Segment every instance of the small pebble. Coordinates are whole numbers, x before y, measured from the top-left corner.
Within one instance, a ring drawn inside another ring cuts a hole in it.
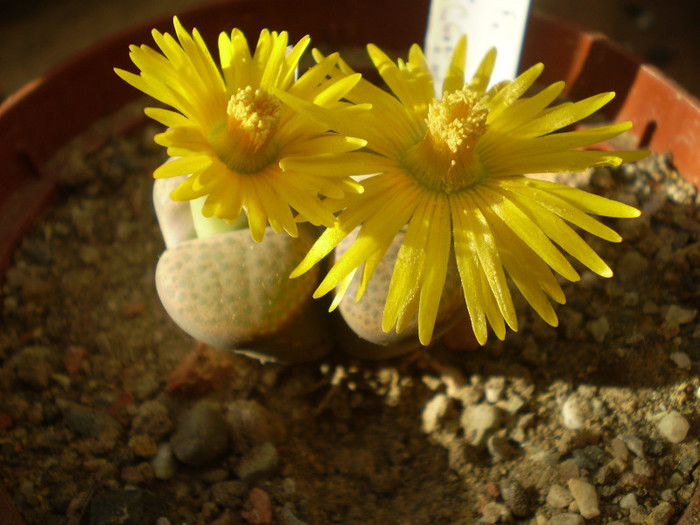
[[[669,488],[668,488],[661,491],[660,496],[661,500],[665,501],[670,502],[675,500],[675,493],[673,489]]]
[[[75,375],[80,369],[80,367],[87,353],[86,348],[82,346],[70,345],[65,351],[63,359],[63,364],[64,368],[69,375]]]
[[[501,376],[496,376],[488,379],[484,384],[484,391],[485,397],[487,402],[493,404],[499,401],[503,394],[505,387],[505,377]]]
[[[574,430],[579,430],[585,425],[586,421],[585,414],[584,416],[586,401],[582,397],[576,394],[573,394],[567,398],[565,402],[562,404],[561,413],[562,421],[565,427]]]
[[[697,310],[693,309],[685,309],[678,305],[674,304],[669,307],[666,313],[665,317],[665,321],[669,323],[677,325],[681,325],[686,324],[694,320],[697,315]]]
[[[612,454],[615,459],[620,460],[623,464],[627,462],[629,458],[630,454],[629,450],[622,440],[616,437],[612,439],[610,443],[610,447]]]
[[[205,482],[210,484],[222,481],[228,477],[229,473],[226,469],[213,467],[215,468],[206,469],[198,473],[197,478]]]
[[[480,446],[484,444],[488,433],[498,425],[500,419],[499,412],[497,408],[489,404],[481,403],[483,404],[474,405],[467,407],[463,412],[460,421],[464,429],[466,439],[472,446]]]
[[[174,427],[169,415],[167,407],[161,403],[155,400],[149,400],[140,405],[132,421],[132,428],[134,432],[148,434],[157,439],[161,438],[170,433]]]
[[[581,525],[584,523],[584,519],[579,514],[571,513],[563,513],[552,517],[549,521],[547,525]]]
[[[591,445],[581,448],[574,449],[572,456],[579,468],[587,470],[591,472],[596,470],[605,460],[605,453],[601,448],[595,445]]]
[[[229,480],[225,481],[222,481],[212,484],[211,488],[212,498],[214,502],[223,507],[227,507],[231,508],[240,504],[240,500],[247,493],[247,484],[238,480]]]
[[[98,265],[101,259],[101,254],[99,249],[93,246],[88,245],[86,246],[82,246],[79,250],[78,255],[80,259],[85,265],[89,266],[93,266]]]
[[[24,383],[34,389],[40,391],[46,389],[49,382],[49,378],[53,372],[53,367],[49,361],[50,349],[45,347],[35,346],[23,348],[15,358],[15,364],[17,377]]]
[[[638,458],[634,457],[632,461],[632,472],[640,478],[644,478],[648,479],[653,476],[653,469],[648,461],[644,458]]]
[[[618,437],[634,455],[641,458],[644,457],[644,448],[643,441],[638,437],[632,434],[626,433],[622,433]]]
[[[675,352],[670,354],[670,358],[678,368],[686,370],[691,370],[692,362],[689,356],[684,352]]]
[[[156,454],[158,447],[153,437],[147,434],[136,434],[131,437],[128,442],[129,448],[133,451],[136,456],[146,458],[152,457]]]
[[[546,502],[548,506],[558,509],[566,508],[573,500],[571,493],[567,488],[559,484],[555,484],[550,487],[546,497]]]
[[[580,514],[586,519],[590,519],[600,515],[600,511],[598,503],[598,496],[595,487],[591,484],[585,481],[578,479],[570,479],[568,482],[568,487],[578,506]]]
[[[677,464],[680,471],[686,473],[691,472],[696,465],[700,462],[700,444],[695,442],[681,444],[678,456]]]
[[[284,525],[307,525],[307,523],[301,520],[294,514],[291,502],[286,502],[283,507],[282,512],[282,520]]]
[[[146,462],[135,465],[128,465],[123,468],[121,472],[121,477],[124,482],[135,485],[147,483],[153,480],[154,476],[154,472],[152,466]]]
[[[218,404],[206,400],[198,403],[182,416],[178,424],[177,428],[170,441],[174,455],[182,462],[191,466],[203,466],[222,456],[228,448],[228,430]]]
[[[96,409],[85,407],[72,402],[66,402],[62,408],[66,423],[72,430],[84,436],[89,437],[99,442],[107,449],[113,448],[122,432],[122,427],[120,423],[106,412]]]
[[[634,507],[629,510],[629,516],[628,518],[630,523],[641,523],[639,524],[645,523],[647,516],[647,512],[644,506],[639,505]]]
[[[602,316],[586,323],[586,327],[593,337],[596,342],[600,343],[604,342],[610,330],[609,322],[606,316]]]
[[[230,430],[235,448],[239,451],[245,451],[261,443],[270,442],[278,443],[284,439],[285,431],[280,418],[275,416],[266,408],[255,400],[238,399],[228,404],[226,416],[226,421]]]
[[[257,487],[251,490],[248,495],[248,502],[252,508],[249,510],[242,511],[241,514],[246,521],[252,525],[269,525],[272,521],[272,504],[271,499],[268,493]]]
[[[519,412],[526,403],[525,399],[517,394],[513,393],[506,399],[501,400],[496,403],[496,406],[509,414],[513,415]]]
[[[638,504],[636,497],[634,493],[629,493],[620,498],[619,506],[624,509],[630,509],[637,506]]]
[[[658,428],[661,435],[672,443],[681,443],[685,438],[689,429],[689,423],[687,419],[676,411],[671,411],[662,418],[658,423]]]
[[[649,260],[643,255],[637,251],[633,250],[629,250],[621,256],[617,264],[619,279],[625,284],[632,284],[644,277],[648,270],[649,264]]]
[[[447,409],[449,401],[448,397],[443,393],[438,393],[425,404],[422,413],[422,427],[424,433],[429,434],[436,430],[438,428],[440,419],[445,413]]]
[[[157,451],[151,462],[151,466],[153,467],[154,475],[157,479],[166,480],[173,478],[176,474],[177,468],[176,462],[169,443],[164,443],[159,446]]]
[[[506,505],[492,501],[483,506],[481,518],[479,520],[480,523],[489,524],[493,524],[512,521],[511,514]]]
[[[271,442],[267,442],[253,448],[242,457],[235,470],[236,474],[241,480],[248,481],[272,472],[278,466],[278,455],[276,447]]]
[[[559,475],[562,482],[565,482],[571,479],[578,479],[580,476],[580,469],[574,458],[570,458],[563,461],[559,464]]]
[[[672,488],[676,489],[682,486],[685,482],[683,475],[678,472],[673,472],[669,477],[668,482],[668,486]]]
[[[673,506],[669,503],[664,501],[655,506],[648,515],[645,521],[645,525],[667,525],[674,513]]]

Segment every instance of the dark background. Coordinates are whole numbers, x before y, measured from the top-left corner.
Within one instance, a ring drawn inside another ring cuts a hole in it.
[[[4,98],[32,79],[38,77],[55,65],[93,43],[130,26],[162,15],[175,13],[189,6],[204,3],[203,0],[57,0],[0,0],[0,99]],[[656,65],[696,96],[700,96],[700,30],[694,0],[532,0],[532,8],[556,15],[581,27],[601,32],[628,48],[635,54]]]

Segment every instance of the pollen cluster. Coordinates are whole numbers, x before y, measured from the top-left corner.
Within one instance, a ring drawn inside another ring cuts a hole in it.
[[[441,100],[433,100],[429,106],[425,122],[427,130],[421,140],[406,150],[403,159],[403,168],[424,188],[446,194],[458,192],[468,187],[480,178],[482,171],[479,159],[474,151],[476,144],[485,131],[488,111],[481,102],[483,95],[466,87],[448,94]]]
[[[273,135],[279,121],[280,109],[280,103],[275,97],[260,89],[254,90],[251,85],[239,90],[229,99],[227,110],[229,118],[229,125],[235,125],[246,134],[252,147],[252,152],[256,152],[267,143],[268,139]]]
[[[434,144],[437,149],[446,148],[453,154],[466,153],[470,152],[478,139],[484,132],[487,113],[486,109],[479,104],[482,95],[465,87],[464,89],[450,93],[443,100],[434,100],[429,107],[427,121],[428,131]]]

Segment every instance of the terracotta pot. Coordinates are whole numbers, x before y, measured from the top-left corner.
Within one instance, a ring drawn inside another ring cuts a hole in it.
[[[46,161],[65,143],[99,118],[120,108],[140,94],[113,74],[113,66],[133,70],[128,58],[128,44],[151,43],[150,30],[172,31],[172,18],[164,17],[111,38],[91,48],[24,87],[0,105],[0,165],[3,169],[0,190],[0,280],[10,264],[12,252],[32,221],[54,195],[55,180],[42,169]],[[546,67],[541,79],[545,84],[564,79],[567,83],[567,94],[577,99],[603,91],[615,90],[618,97],[603,109],[611,120],[633,120],[638,145],[660,152],[671,152],[677,169],[696,185],[700,185],[700,157],[696,151],[700,138],[700,103],[654,67],[645,64],[600,34],[584,32],[535,11],[530,16],[521,63],[525,67],[542,60]],[[391,50],[405,50],[410,43],[423,41],[429,0],[379,0],[369,3],[346,0],[237,0],[196,7],[179,15],[185,27],[197,26],[207,42],[214,43],[219,32],[236,26],[253,36],[263,27],[288,30],[294,40],[309,32],[315,45],[327,44],[329,48],[363,47],[369,41]],[[0,522],[10,525],[21,524],[22,520],[13,509],[5,492],[0,488]],[[390,32],[386,23],[397,12],[402,12],[402,24],[399,31]]]

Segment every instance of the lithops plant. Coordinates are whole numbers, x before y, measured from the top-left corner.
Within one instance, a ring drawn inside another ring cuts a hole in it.
[[[156,142],[166,147],[171,159],[156,169],[153,177],[174,182],[154,185],[154,202],[167,247],[158,264],[156,275],[157,289],[166,310],[180,327],[197,339],[216,346],[254,352],[259,357],[291,362],[313,359],[326,352],[330,346],[319,305],[310,302],[310,292],[316,284],[317,274],[296,283],[287,277],[313,242],[302,222],[331,227],[335,221],[334,213],[325,206],[324,199],[362,191],[362,186],[347,173],[338,173],[336,166],[357,164],[362,159],[352,154],[366,142],[333,132],[315,119],[298,114],[280,100],[276,94],[289,91],[337,118],[347,118],[367,109],[338,102],[359,80],[360,74],[329,80],[326,72],[337,64],[338,56],[332,55],[298,76],[297,65],[310,40],[308,36],[288,48],[288,34],[263,30],[252,53],[241,30],[221,33],[218,42],[220,65],[215,62],[197,29],[190,33],[174,18],[175,36],[154,30],[152,35],[161,52],[145,46],[131,46],[130,55],[140,74],[115,70],[125,81],[174,109],[147,108],[145,113],[168,128],[156,136]],[[188,203],[189,212],[177,203]]]
[[[405,320],[406,326],[397,331],[385,331],[382,327],[382,314],[391,282],[392,273],[400,247],[404,239],[404,232],[398,232],[377,267],[367,288],[361,296],[360,301],[356,300],[361,283],[360,275],[356,274],[344,292],[338,306],[338,310],[345,325],[349,328],[347,336],[339,339],[339,344],[345,352],[356,357],[368,359],[387,359],[416,350],[421,347],[418,337],[418,321],[415,315]],[[465,320],[467,316],[456,266],[453,261],[448,268],[444,293],[441,297],[435,330],[436,339],[456,323]],[[359,228],[354,233],[343,240],[335,249],[333,259],[336,263],[354,242]]]
[[[242,229],[201,239],[187,240],[167,249],[160,258],[156,270],[156,287],[163,306],[173,320],[187,333],[199,340],[216,347],[236,349],[263,359],[272,359],[284,362],[300,362],[318,358],[330,349],[331,343],[321,306],[311,301],[311,292],[317,283],[318,275],[311,274],[304,280],[291,280],[287,278],[289,272],[301,259],[313,242],[313,237],[302,230],[298,239],[268,231],[260,244],[254,241],[247,230]]]
[[[334,54],[325,57],[315,50],[316,64],[297,78],[297,64],[310,40],[307,36],[287,50],[287,34],[263,30],[252,55],[241,30],[219,35],[219,67],[196,30],[189,34],[175,18],[176,38],[154,31],[153,36],[163,55],[145,46],[131,48],[131,56],[141,75],[117,70],[122,79],[175,109],[147,108],[147,114],[169,128],[155,138],[174,159],[155,170],[155,178],[181,177],[169,196],[176,201],[190,201],[197,237],[169,247],[158,266],[158,288],[166,308],[182,327],[199,339],[230,347],[280,345],[304,360],[320,353],[289,342],[312,332],[296,314],[308,310],[307,296],[316,283],[318,264],[335,250],[334,262],[313,293],[316,299],[332,291],[347,326],[367,344],[345,347],[363,357],[389,357],[412,349],[430,343],[466,310],[476,339],[485,345],[489,329],[500,339],[519,326],[510,288],[515,288],[546,322],[556,327],[558,320],[551,302],[564,304],[564,293],[552,270],[572,282],[581,278],[560,248],[599,276],[612,277],[612,271],[570,225],[614,243],[621,237],[591,215],[630,219],[640,214],[635,208],[573,188],[531,178],[526,174],[584,170],[596,166],[613,166],[645,157],[644,151],[603,151],[588,149],[631,128],[628,122],[561,131],[594,113],[615,96],[608,92],[577,102],[552,105],[565,88],[561,81],[525,98],[543,69],[542,63],[531,67],[513,80],[489,86],[496,50],[487,53],[472,79],[464,81],[465,37],[456,46],[442,88],[442,98],[436,98],[430,69],[418,45],[411,46],[407,60],[393,61],[376,46],[368,45],[369,56],[391,92],[370,85]],[[326,228],[315,241],[304,236],[300,222]],[[290,274],[297,282],[284,279],[296,259],[303,259]],[[186,227],[174,239],[191,236]]]
[[[573,282],[581,278],[559,247],[599,276],[611,277],[613,272],[568,223],[608,241],[619,242],[621,236],[591,216],[634,218],[641,212],[630,206],[573,188],[527,177],[531,173],[585,170],[593,166],[617,165],[645,157],[646,151],[598,151],[587,147],[610,139],[631,128],[630,121],[560,132],[592,114],[612,99],[614,93],[603,93],[578,102],[551,105],[564,90],[564,82],[557,82],[529,97],[524,96],[544,70],[542,63],[532,66],[512,81],[488,86],[495,61],[495,49],[486,54],[473,78],[465,81],[466,37],[455,47],[442,89],[442,98],[436,98],[431,71],[419,46],[411,46],[407,60],[394,61],[374,45],[367,45],[370,57],[392,94],[361,80],[345,97],[354,104],[371,104],[371,110],[360,119],[327,121],[336,131],[365,139],[370,153],[365,163],[373,175],[364,179],[362,195],[347,195],[335,208],[340,211],[336,223],[321,235],[292,276],[304,275],[359,228],[354,240],[328,271],[313,296],[319,297],[335,290],[337,304],[356,273],[361,276],[360,295],[368,292],[374,276],[398,235],[403,235],[382,311],[382,330],[401,333],[417,315],[419,342],[430,344],[441,321],[441,298],[453,289],[447,285],[450,265],[456,263],[465,303],[477,341],[485,345],[489,328],[502,340],[508,327],[518,330],[518,320],[510,289],[514,286],[545,321],[556,327],[558,319],[551,302],[565,303],[564,293],[552,270]],[[323,121],[324,117],[313,105],[287,92],[278,96],[298,111]],[[342,61],[330,74],[332,79],[354,74]]]

